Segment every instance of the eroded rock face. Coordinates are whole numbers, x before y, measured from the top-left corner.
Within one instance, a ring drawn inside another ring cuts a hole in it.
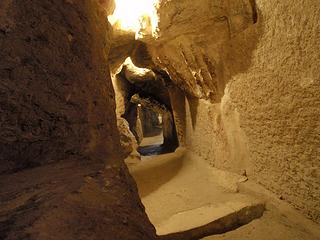
[[[106,38],[107,22],[102,21],[102,12],[95,10],[92,1],[78,3],[66,2],[61,0],[52,7],[52,3],[47,1],[27,1],[22,5],[14,1],[10,2],[1,14],[0,31],[1,50],[0,59],[1,92],[0,96],[1,102],[0,159],[3,171],[18,169],[64,159],[71,155],[85,156],[89,154],[101,158],[114,152],[119,138],[115,128],[114,99],[107,62],[107,55],[108,47],[104,49],[100,46],[107,46],[109,38]]]
[[[120,142],[125,152],[125,155],[129,155],[132,151],[136,150],[138,147],[137,141],[135,137],[130,130],[130,127],[128,122],[123,118],[118,118],[117,121],[118,128],[120,135]]]
[[[315,221],[319,222],[320,183],[319,178],[319,130],[320,104],[319,97],[320,86],[319,65],[320,53],[317,42],[319,38],[319,5],[317,1],[309,0],[303,3],[299,1],[267,1],[257,0],[256,5],[251,1],[200,1],[194,2],[186,1],[164,1],[160,8],[160,39],[147,43],[155,62],[166,70],[179,88],[170,91],[179,140],[214,166],[234,171],[239,173],[245,169],[249,177],[275,192]]]
[[[228,88],[226,95],[230,97],[227,104],[231,111],[238,113],[239,125],[246,137],[249,155],[247,166],[251,175],[259,182],[282,197],[315,221],[320,222],[320,171],[320,157],[319,152],[320,140],[319,136],[320,130],[320,71],[320,53],[317,41],[320,37],[320,28],[319,24],[320,12],[320,7],[317,1],[310,0],[303,3],[299,1],[271,1],[267,3],[259,0],[257,6],[261,12],[260,26],[262,34],[256,49],[252,57],[250,68],[242,74],[235,75]],[[247,35],[242,35],[239,39],[244,39]],[[258,26],[251,31],[257,31]]]
[[[124,75],[128,81],[134,84],[135,83],[142,83],[150,81],[154,81],[156,77],[154,72],[152,70],[144,68],[139,68],[132,64],[134,63],[130,62],[131,61],[130,59],[128,63],[125,62],[123,66]]]
[[[177,1],[161,1],[159,9],[159,39],[152,41],[148,41],[149,50],[155,63],[167,71],[174,83],[188,94],[194,97],[206,99],[216,102],[220,101],[223,94],[225,85],[227,81],[223,67],[223,57],[222,53],[228,41],[254,23],[255,9],[249,0],[226,1],[214,0],[216,1],[208,0],[195,1],[187,0]]]
[[[135,43],[135,35],[133,32],[129,32],[114,28],[112,32],[113,37],[112,40],[110,48],[110,52],[108,57],[111,71],[111,73],[115,75],[119,73],[122,69],[122,65],[126,59],[126,58],[130,56],[134,49]]]
[[[100,8],[95,0],[58,0],[54,1],[42,0],[10,1],[0,1],[0,184],[0,239],[12,240],[23,239],[88,239],[122,239],[147,240],[156,238],[154,229],[144,212],[144,208],[140,201],[135,184],[122,160],[116,157],[122,153],[116,122],[115,101],[107,59],[111,36],[106,19],[106,10]],[[108,1],[100,1],[105,3],[108,7]]]
[[[124,115],[122,116],[126,119],[129,124],[130,128],[130,130],[135,137],[137,141],[138,144],[140,144],[143,139],[143,132],[142,125],[141,121],[139,117],[139,112],[137,104],[129,103],[129,104]]]

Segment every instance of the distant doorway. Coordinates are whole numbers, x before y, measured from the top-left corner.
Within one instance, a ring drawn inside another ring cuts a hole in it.
[[[138,105],[139,109],[139,117],[141,122],[143,134],[143,138],[138,148],[138,152],[143,155],[157,155],[162,154],[166,152],[164,146],[163,123],[163,115],[152,110],[147,108],[144,108],[140,105]]]

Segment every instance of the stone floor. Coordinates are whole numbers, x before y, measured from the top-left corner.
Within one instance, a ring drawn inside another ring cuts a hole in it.
[[[266,194],[258,194],[264,191],[259,188],[248,191],[247,187],[252,185],[245,177],[219,170],[209,166],[197,156],[180,148],[173,153],[151,156],[143,156],[140,163],[129,165],[130,171],[138,186],[139,194],[146,209],[147,215],[156,228],[158,235],[169,237],[163,239],[197,239],[214,234],[204,240],[225,239],[243,239],[262,240],[266,239],[297,240],[317,240],[320,235],[319,226],[306,219],[286,204],[274,202],[271,197],[265,197]],[[143,140],[145,144],[160,141],[158,137]]]

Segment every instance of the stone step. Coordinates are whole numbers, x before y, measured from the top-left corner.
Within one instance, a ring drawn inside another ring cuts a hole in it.
[[[223,204],[217,205],[208,205],[175,214],[165,221],[164,221],[156,226],[157,232],[161,240],[184,240],[199,239],[206,236],[211,235],[224,233],[233,230],[254,220],[262,216],[265,209],[264,204],[258,202],[252,203],[247,203],[236,201],[230,201]]]

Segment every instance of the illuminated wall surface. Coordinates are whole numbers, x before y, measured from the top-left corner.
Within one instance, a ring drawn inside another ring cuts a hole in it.
[[[131,31],[138,33],[141,29],[146,27],[145,24],[151,25],[153,35],[155,34],[158,22],[158,18],[156,12],[156,7],[159,0],[116,0],[116,8],[113,14],[107,18],[111,24],[116,26],[122,30]]]

